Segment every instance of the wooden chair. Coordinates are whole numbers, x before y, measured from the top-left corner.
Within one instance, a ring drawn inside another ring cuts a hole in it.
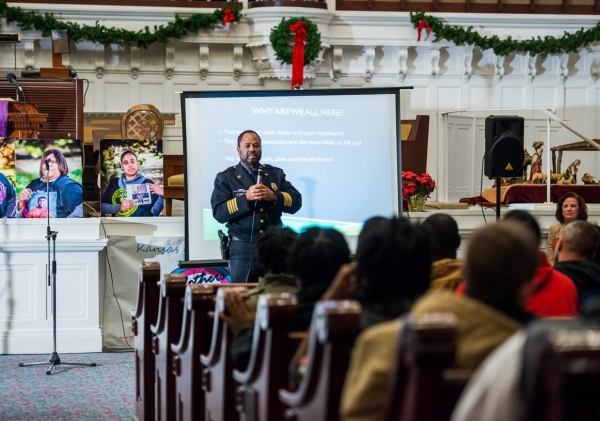
[[[132,320],[132,327],[135,338],[135,347],[136,389],[135,393],[136,399],[134,418],[138,421],[154,420],[154,376],[155,366],[154,355],[152,351],[152,334],[150,328],[151,324],[156,320],[158,312],[158,304],[160,272],[160,265],[156,262],[147,262],[140,264],[140,272],[138,280],[138,290],[136,306],[131,312]]]
[[[535,377],[533,396],[528,400],[527,419],[537,420],[560,421],[574,420],[583,421],[600,419],[600,399],[598,399],[598,390],[600,390],[600,328],[558,329],[550,333],[548,340],[541,354]]]
[[[165,275],[161,284],[159,308],[156,323],[151,326],[152,335],[152,349],[155,359],[155,420],[160,421],[170,421],[175,419],[176,412],[175,407],[175,378],[172,368],[173,363],[171,345],[180,337],[183,311],[183,301],[186,285],[186,275]]]
[[[172,216],[172,199],[184,200],[185,196],[184,175],[184,162],[183,155],[163,155],[163,173],[165,185],[164,188],[165,214],[167,216]]]
[[[233,363],[231,355],[231,347],[233,336],[228,327],[227,323],[220,318],[219,314],[226,311],[225,302],[226,294],[234,291],[243,292],[257,284],[237,285],[227,288],[219,288],[217,292],[210,349],[208,353],[200,355],[200,361],[202,365],[202,375],[201,382],[205,397],[205,420],[210,421],[217,421],[221,420],[236,421],[240,418],[235,407],[235,388],[232,374],[233,370]]]
[[[408,316],[399,337],[399,348],[388,408],[385,417],[387,421],[409,420],[438,421],[449,419],[453,409],[462,391],[472,374],[471,370],[455,370],[451,368],[454,363],[456,350],[456,331],[459,319],[453,314],[447,312]]]
[[[308,358],[309,362],[307,371],[304,375],[297,391],[293,392],[283,389],[278,390],[280,400],[287,408],[285,412],[285,419],[301,421],[312,421],[323,420],[334,421],[339,419],[339,404],[352,349],[356,337],[360,331],[360,321],[361,307],[358,302],[346,300],[334,300],[317,303],[314,310],[310,333]]]
[[[213,284],[189,284],[186,289],[182,328],[179,342],[171,346],[173,354],[173,372],[176,378],[176,419],[180,421],[184,420],[188,421],[204,419],[205,406],[203,393],[200,382],[202,371],[199,356],[209,351],[212,333],[213,317],[210,313],[214,311],[217,286]]]
[[[279,389],[285,387],[287,383],[287,370],[294,352],[300,341],[290,337],[290,327],[296,314],[297,301],[295,295],[286,293],[262,295],[259,299],[254,330],[252,351],[247,369],[242,372],[237,370],[233,370],[233,377],[238,385],[236,389],[237,397],[237,403],[236,407],[242,420],[280,421],[283,417],[283,407],[278,397]]]
[[[164,124],[164,119],[161,112],[157,108],[150,104],[140,104],[132,107],[124,113],[121,119],[121,136],[125,139],[144,139],[157,140],[162,139]]]

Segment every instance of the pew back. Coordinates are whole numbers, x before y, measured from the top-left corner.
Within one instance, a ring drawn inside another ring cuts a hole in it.
[[[152,338],[150,327],[156,320],[158,309],[157,305],[159,292],[160,266],[158,262],[145,262],[140,265],[138,281],[138,290],[136,306],[131,312],[133,333],[135,337],[134,353],[136,373],[136,401],[134,418],[139,421],[154,419],[154,355],[151,348]]]
[[[150,327],[153,334],[152,341],[152,349],[155,360],[155,377],[154,381],[155,397],[155,420],[166,421],[174,420],[176,415],[175,406],[175,377],[172,370],[172,352],[171,345],[180,337],[183,309],[183,301],[186,285],[186,275],[164,275],[160,291],[158,316],[155,324]]]
[[[261,420],[277,421],[283,418],[283,408],[278,398],[278,390],[287,384],[287,369],[298,342],[295,338],[290,336],[290,328],[296,315],[297,300],[295,295],[286,293],[262,295],[258,300],[257,311],[254,329],[252,351],[247,369],[243,371],[234,370],[233,376],[237,384],[236,391],[237,396],[236,407],[242,420],[248,421]]]
[[[279,389],[279,397],[285,408],[285,418],[291,420],[305,421],[326,420],[334,421],[339,419],[339,405],[346,373],[349,364],[351,350],[355,340],[360,331],[360,315],[362,310],[359,302],[347,300],[320,301],[315,305],[309,339],[308,368],[301,381],[298,390],[293,392],[283,389]]]
[[[579,420],[600,420],[600,399],[598,399],[598,390],[600,390],[600,328],[580,328],[578,329],[558,329],[550,333],[547,341],[540,356],[535,381],[533,396],[528,401],[529,405],[528,412],[530,419],[554,421]]]

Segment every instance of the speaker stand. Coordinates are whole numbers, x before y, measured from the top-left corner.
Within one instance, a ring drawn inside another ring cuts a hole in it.
[[[496,181],[496,221],[500,221],[500,211],[501,191],[501,178],[497,176]]]

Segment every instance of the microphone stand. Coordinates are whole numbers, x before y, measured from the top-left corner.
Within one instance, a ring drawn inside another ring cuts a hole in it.
[[[57,351],[57,334],[56,321],[57,317],[56,310],[56,274],[57,270],[56,259],[56,240],[58,232],[51,230],[50,223],[50,209],[51,211],[50,201],[49,170],[50,158],[45,161],[46,169],[46,191],[47,213],[46,219],[47,223],[46,236],[48,247],[47,255],[48,259],[47,274],[48,285],[51,289],[52,302],[51,307],[53,323],[53,350],[51,358],[48,362],[19,363],[19,367],[44,365],[49,364],[46,374],[51,375],[58,365],[85,366],[95,367],[97,363],[72,363],[61,361]],[[51,246],[52,239],[52,248]]]

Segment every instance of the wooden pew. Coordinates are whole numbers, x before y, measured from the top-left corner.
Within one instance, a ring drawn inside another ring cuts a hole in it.
[[[600,419],[600,400],[597,395],[600,388],[600,328],[558,329],[550,333],[548,340],[541,354],[535,375],[534,392],[528,401],[527,419],[561,421],[574,420],[583,421]]]
[[[346,373],[349,364],[351,350],[361,327],[360,322],[361,306],[356,301],[342,300],[334,300],[316,303],[314,310],[310,333],[308,358],[309,362],[307,371],[304,375],[297,391],[293,392],[283,389],[278,390],[280,400],[286,408],[285,415],[287,420],[308,421],[326,420],[334,421],[339,419],[339,405]]]
[[[155,420],[160,421],[169,421],[174,420],[176,415],[175,404],[175,378],[172,368],[172,354],[171,345],[180,337],[183,311],[183,301],[186,285],[186,275],[164,275],[164,279],[161,285],[159,307],[156,323],[151,326],[152,335],[152,349],[155,359],[155,377],[154,381],[155,393]]]
[[[205,406],[203,392],[201,388],[201,366],[199,356],[208,352],[212,335],[213,315],[215,304],[215,295],[219,284],[189,284],[186,289],[184,314],[179,343],[170,346],[173,353],[173,372],[176,378],[176,417],[178,421],[200,420],[204,419]]]
[[[208,354],[200,354],[200,360],[202,367],[201,383],[205,398],[205,420],[210,421],[235,421],[239,419],[235,404],[235,388],[232,374],[233,370],[233,363],[231,355],[231,347],[233,336],[225,322],[219,317],[219,313],[226,311],[225,302],[225,295],[232,291],[244,292],[249,288],[255,287],[257,284],[236,284],[226,288],[218,288],[214,316],[211,342]]]
[[[154,375],[155,367],[152,349],[152,334],[149,326],[156,320],[158,311],[158,298],[160,274],[160,265],[156,262],[147,262],[140,264],[140,271],[138,281],[138,290],[136,306],[131,312],[132,320],[132,327],[135,338],[135,347],[136,389],[136,401],[134,418],[138,421],[154,420]]]
[[[289,328],[295,318],[297,301],[295,295],[286,293],[262,295],[259,299],[254,330],[252,351],[247,369],[243,372],[236,370],[232,371],[236,384],[237,403],[236,407],[240,414],[240,419],[245,420],[278,421],[283,418],[283,408],[278,397],[278,390],[287,385],[287,370],[293,354],[299,343],[299,339],[291,339]]]
[[[388,421],[408,420],[439,421],[449,419],[453,409],[472,372],[468,370],[456,370],[451,368],[455,362],[457,317],[450,313],[432,313],[407,317],[399,337],[399,347],[389,403],[385,418]]]

